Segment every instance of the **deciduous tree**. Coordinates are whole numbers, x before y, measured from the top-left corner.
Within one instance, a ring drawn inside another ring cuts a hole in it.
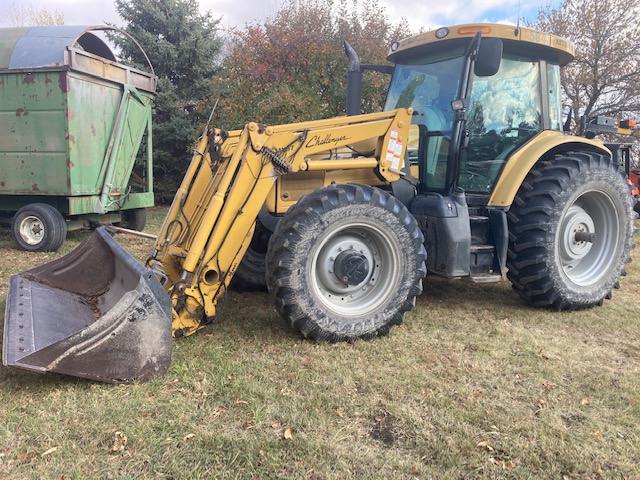
[[[579,130],[579,125],[575,120],[584,115],[588,119],[598,115],[608,115],[621,118],[637,115],[640,109],[640,29],[637,25],[640,20],[640,5],[626,0],[564,0],[555,8],[548,6],[540,10],[537,19],[530,23],[536,28],[571,39],[577,45],[576,60],[562,70],[562,84],[566,105],[572,110],[575,130]]]
[[[218,117],[227,127],[239,127],[249,119],[274,124],[323,118],[344,114],[346,74],[348,64],[342,45],[343,40],[349,41],[359,53],[362,63],[383,63],[391,41],[409,33],[406,21],[396,25],[390,24],[383,7],[375,0],[355,1],[335,8],[332,0],[301,0],[284,3],[275,16],[261,23],[247,24],[243,30],[235,29],[230,32],[226,46],[227,54],[223,62],[224,74],[214,80],[215,91],[221,98]],[[376,73],[366,73],[363,89],[363,110],[368,111],[379,109],[383,101],[388,78]]]
[[[41,7],[39,8],[32,5],[21,3],[23,4],[12,4],[9,9],[9,20],[11,25],[15,27],[37,26],[44,25],[64,25],[64,16],[57,11],[51,11],[45,7]]]

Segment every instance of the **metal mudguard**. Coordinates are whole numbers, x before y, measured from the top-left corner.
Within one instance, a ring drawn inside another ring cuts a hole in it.
[[[54,372],[112,383],[148,380],[151,376],[164,374],[170,365],[172,344],[171,329],[171,301],[153,273],[147,270],[132,257],[112,238],[104,227],[100,227],[74,251],[59,259],[10,278],[6,305],[3,346],[3,364],[37,373]]]

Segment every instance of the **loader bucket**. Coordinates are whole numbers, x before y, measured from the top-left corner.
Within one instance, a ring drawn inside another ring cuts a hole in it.
[[[6,304],[2,361],[6,365],[38,373],[53,372],[113,383],[123,383],[135,380],[143,381],[152,376],[165,373],[171,361],[171,301],[154,274],[144,268],[113,239],[104,227],[100,227],[76,249],[66,256],[36,268],[11,277]]]

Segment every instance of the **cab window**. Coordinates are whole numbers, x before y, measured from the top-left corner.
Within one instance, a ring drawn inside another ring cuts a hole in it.
[[[459,185],[467,191],[477,193],[489,193],[502,167],[512,152],[542,130],[539,63],[525,58],[505,55],[497,74],[490,77],[474,77],[469,104],[469,110],[467,123],[468,145],[461,153]]]

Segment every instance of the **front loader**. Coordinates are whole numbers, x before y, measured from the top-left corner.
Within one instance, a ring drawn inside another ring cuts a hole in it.
[[[394,66],[361,65],[353,49],[347,48],[350,59],[348,116],[279,126],[249,123],[241,130],[229,132],[207,126],[145,266],[141,271],[102,229],[71,255],[13,278],[8,292],[3,363],[36,372],[55,371],[112,382],[142,379],[167,370],[170,356],[169,338],[190,335],[215,320],[233,277],[254,288],[267,288],[278,313],[306,338],[330,341],[350,341],[387,334],[414,305],[426,273],[487,283],[507,276],[520,296],[532,305],[570,311],[600,305],[619,284],[632,244],[634,210],[625,176],[602,141],[562,133],[559,69],[573,58],[573,44],[561,38],[520,27],[478,24],[437,29],[393,44],[388,57]],[[392,73],[384,112],[359,115],[360,77],[366,68]],[[77,291],[73,281],[57,282],[58,277],[80,278],[96,254],[115,267],[95,289]],[[52,305],[58,296],[67,299],[55,313],[34,300],[45,288]],[[99,349],[85,343],[100,335]],[[21,293],[27,285],[33,293],[27,301]],[[75,322],[79,304],[84,322]],[[115,358],[120,369],[109,370]]]

